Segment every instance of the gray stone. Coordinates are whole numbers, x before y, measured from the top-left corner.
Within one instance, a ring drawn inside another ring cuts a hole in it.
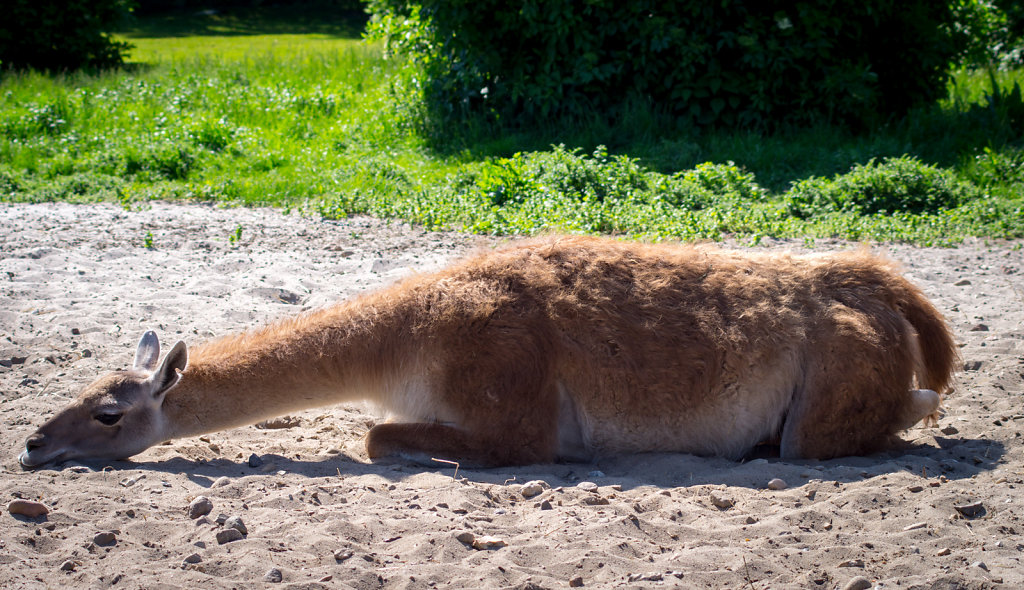
[[[735,501],[731,498],[719,492],[713,492],[710,493],[710,500],[713,505],[718,508],[724,510],[731,508],[735,505]]]
[[[243,536],[247,536],[248,532],[246,526],[240,517],[236,516],[230,516],[225,520],[224,525],[225,527],[234,529],[239,531]]]
[[[204,496],[198,496],[189,504],[188,511],[188,515],[190,519],[195,519],[208,514],[213,510],[213,502],[208,498]]]
[[[266,582],[277,583],[281,582],[283,579],[283,575],[281,571],[277,568],[272,568],[264,575],[264,579]]]
[[[219,544],[224,544],[243,539],[242,533],[236,529],[231,528],[220,529],[216,534],[216,539]]]
[[[201,556],[197,553],[193,553],[183,559],[183,564],[196,564],[201,562],[202,560]]]

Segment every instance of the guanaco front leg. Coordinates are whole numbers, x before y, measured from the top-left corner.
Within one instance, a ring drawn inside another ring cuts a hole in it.
[[[456,461],[467,466],[521,465],[554,461],[555,451],[553,441],[546,441],[524,437],[503,438],[479,433],[471,433],[449,425],[433,423],[387,423],[374,426],[367,434],[366,448],[370,458],[399,457],[425,463],[433,458]]]

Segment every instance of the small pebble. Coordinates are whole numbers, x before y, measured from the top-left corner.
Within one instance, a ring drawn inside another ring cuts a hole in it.
[[[988,571],[988,569],[987,564],[981,561],[977,561],[973,563],[972,562],[971,567],[973,567],[978,568],[983,570]]]
[[[631,574],[627,578],[629,582],[648,581],[662,581],[664,576],[660,573],[649,573],[645,574],[635,573]]]
[[[584,586],[583,578],[580,576],[572,578],[569,582],[569,587],[574,588],[579,588]]]
[[[236,516],[230,516],[225,520],[224,525],[227,528],[231,528],[236,530],[242,534],[243,536],[247,536],[248,532],[246,526],[240,517]]]
[[[595,492],[599,489],[596,483],[588,481],[583,481],[578,483],[576,487],[584,491],[591,492]]]
[[[940,432],[945,435],[954,435],[959,433],[959,430],[955,426],[949,425],[940,429]]]
[[[609,503],[608,499],[604,497],[595,495],[586,496],[582,499],[582,503],[586,505],[608,505]]]
[[[7,508],[8,512],[13,515],[19,515],[31,518],[36,518],[48,514],[49,510],[45,504],[39,502],[21,499],[14,499],[8,503]]]
[[[907,488],[910,492],[914,493],[918,493],[924,490],[923,486],[919,485],[912,485]]]
[[[951,549],[947,547],[939,550],[936,554],[938,556],[947,556],[951,554]]]
[[[125,478],[118,483],[123,487],[130,487],[134,485],[146,477],[145,473],[134,477]]]
[[[264,461],[257,455],[254,453],[249,456],[247,463],[249,467],[253,468],[257,468],[263,465]]]
[[[340,549],[335,551],[333,555],[335,560],[339,562],[342,562],[350,558],[354,555],[353,551],[346,549]]]
[[[713,505],[718,508],[724,510],[731,508],[735,505],[735,501],[733,499],[718,492],[710,492],[710,500]]]
[[[955,285],[953,286],[965,286],[970,285],[972,284],[970,280],[968,279],[962,279],[953,284]]]
[[[231,528],[220,529],[216,534],[216,539],[219,544],[224,544],[243,539],[242,533],[236,529]]]
[[[223,476],[212,482],[214,483],[210,486],[215,488],[218,487],[223,487],[228,485],[231,483],[231,479],[227,476]]]
[[[193,553],[183,559],[183,564],[196,564],[201,562],[202,560],[201,556],[197,553]]]
[[[228,515],[223,513],[219,513],[221,514],[218,514],[214,522],[219,525],[223,525],[226,521],[228,519]]]
[[[189,504],[188,511],[188,515],[190,519],[195,519],[208,514],[213,510],[213,502],[208,498],[204,496],[198,496]]]
[[[856,567],[860,568],[864,567],[864,562],[860,559],[850,559],[839,563],[838,567]]]
[[[455,535],[456,539],[464,544],[471,545],[475,539],[475,534],[466,530]]]
[[[982,502],[975,502],[970,504],[958,505],[954,505],[955,510],[966,518],[974,518],[982,516],[987,512]]]
[[[270,568],[264,576],[264,581],[272,583],[280,583],[283,579],[283,575],[281,571],[277,568]]]
[[[61,564],[60,569],[62,571],[71,572],[75,571],[76,567],[77,567],[77,563],[71,560],[66,560]]]
[[[747,524],[754,524],[758,522],[758,521],[755,517],[751,516],[747,516],[745,520],[746,525]]]
[[[786,489],[788,487],[785,481],[779,478],[774,478],[767,483],[767,488],[770,490],[777,491]]]
[[[544,481],[538,480],[526,482],[521,488],[520,492],[524,498],[531,498],[542,493],[546,487],[550,487]]]
[[[96,534],[93,538],[93,542],[97,545],[101,546],[105,546],[112,545],[116,543],[116,536],[114,532],[107,531]]]
[[[539,506],[541,510],[552,510],[553,508],[551,503],[547,500],[543,500],[540,504],[540,506]]]
[[[870,580],[862,576],[858,576],[853,578],[843,586],[843,590],[869,590],[873,585]]]
[[[926,522],[918,522],[904,527],[903,531],[908,531],[920,529],[928,527]]]
[[[481,550],[493,550],[498,549],[507,545],[505,541],[497,537],[485,535],[485,536],[476,537],[472,542],[473,549]]]

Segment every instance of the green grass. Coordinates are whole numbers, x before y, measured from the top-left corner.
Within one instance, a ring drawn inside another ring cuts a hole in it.
[[[905,240],[920,243],[953,243],[969,235],[999,238],[1024,236],[1024,104],[1013,86],[1024,81],[1022,70],[998,73],[996,94],[985,73],[959,71],[950,87],[949,99],[885,127],[854,133],[827,126],[768,134],[684,129],[649,105],[639,104],[586,120],[553,122],[542,130],[513,130],[475,119],[454,127],[426,114],[417,100],[417,73],[396,60],[384,60],[382,48],[358,40],[365,17],[357,13],[292,12],[271,8],[236,13],[147,16],[120,36],[136,46],[125,69],[95,74],[4,73],[0,86],[0,201],[117,201],[128,207],[152,199],[216,200],[224,203],[298,208],[334,218],[360,212],[485,233],[520,234],[551,230],[612,233],[653,238],[791,237]]]

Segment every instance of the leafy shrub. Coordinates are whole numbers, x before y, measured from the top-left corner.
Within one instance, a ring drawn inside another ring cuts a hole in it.
[[[108,33],[121,24],[133,6],[132,0],[11,0],[5,3],[4,15],[0,22],[0,62],[5,67],[23,68],[27,67],[50,70],[76,69],[83,67],[108,67],[120,64],[125,51],[131,47],[128,43],[111,40]]]
[[[881,213],[935,213],[954,208],[971,200],[981,197],[981,192],[974,185],[960,180],[951,172],[925,164],[912,157],[905,156],[898,158],[888,158],[878,164],[874,159],[864,165],[856,165],[849,173],[832,178],[812,177],[795,183],[786,196],[792,213],[803,219],[829,212],[851,212],[863,215]]]
[[[386,39],[391,49],[410,54],[426,68],[426,99],[436,114],[446,116],[485,111],[508,123],[610,110],[637,96],[660,108],[700,124],[769,126],[786,121],[803,122],[814,119],[865,122],[904,113],[914,104],[935,99],[945,92],[946,69],[957,49],[950,2],[877,0],[837,3],[827,0],[740,2],[601,0],[509,3],[495,0],[469,2],[369,0],[372,35]]]
[[[763,199],[764,191],[755,182],[753,175],[742,171],[731,162],[727,165],[704,163],[691,170],[668,176],[648,171],[634,159],[622,155],[610,156],[604,146],[599,146],[591,156],[580,155],[580,149],[567,150],[564,146],[555,146],[551,151],[522,154],[485,163],[456,177],[453,184],[455,190],[482,197],[493,206],[521,205],[531,201],[539,203],[561,200],[576,203],[664,203],[680,209],[699,210],[711,205]]]

